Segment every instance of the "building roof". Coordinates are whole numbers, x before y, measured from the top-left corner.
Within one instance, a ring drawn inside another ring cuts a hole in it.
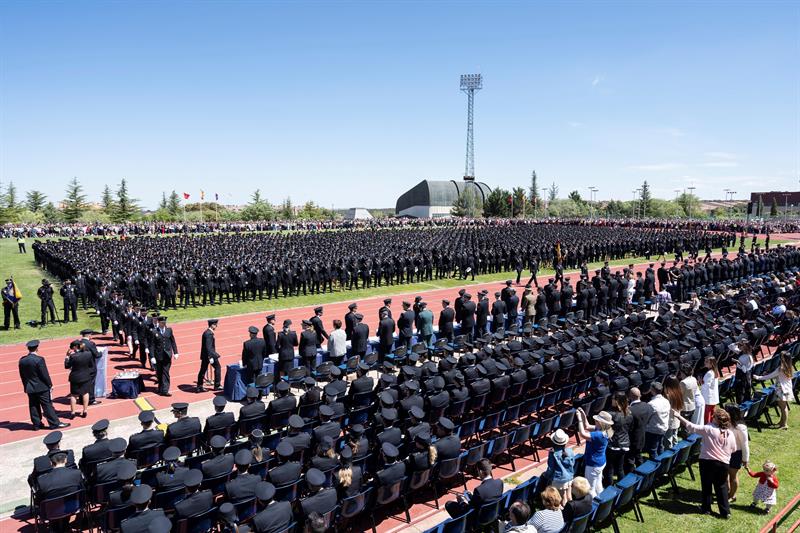
[[[486,183],[454,180],[423,180],[398,198],[396,206],[396,213],[400,213],[404,210],[414,206],[451,206],[462,192],[468,187],[474,187],[482,201],[485,201],[491,192],[491,188]]]
[[[784,206],[787,202],[791,205],[796,205],[800,204],[800,191],[771,191],[767,192],[751,192],[750,201],[754,203],[758,202],[760,196],[764,205],[769,206],[773,203],[773,197],[777,200],[777,205]]]

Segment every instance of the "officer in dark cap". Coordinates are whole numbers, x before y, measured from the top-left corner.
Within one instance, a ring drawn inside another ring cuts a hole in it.
[[[397,320],[398,342],[398,346],[405,346],[407,351],[410,351],[413,334],[413,330],[415,318],[414,312],[411,308],[411,303],[407,301],[403,301],[402,304],[403,310]]]
[[[210,364],[213,370],[213,376],[214,390],[220,390],[220,386],[221,366],[219,361],[222,356],[216,351],[215,338],[215,331],[218,326],[218,319],[209,319],[207,323],[208,327],[203,333],[201,339],[201,349],[200,354],[201,364],[197,379],[197,392],[205,392],[203,385],[205,375]]]
[[[234,414],[230,412],[226,412],[225,409],[227,402],[226,398],[222,395],[214,396],[213,403],[215,413],[207,418],[206,418],[204,430],[204,434],[207,440],[211,434],[218,432],[230,427],[234,426],[235,422]]]
[[[166,440],[169,441],[193,435],[199,435],[202,430],[200,420],[196,417],[189,417],[187,413],[188,411],[188,403],[182,402],[177,402],[172,404],[172,411],[176,421],[168,425],[166,433]]]
[[[341,427],[339,423],[330,419],[335,415],[333,409],[327,405],[322,405],[319,410],[319,415],[320,423],[313,431],[314,442],[321,442],[324,437],[327,436],[337,440],[341,432]]]
[[[26,343],[28,354],[19,359],[19,372],[24,390],[28,397],[30,417],[34,430],[42,429],[42,415],[44,414],[50,429],[57,429],[70,426],[70,423],[61,423],[52,405],[51,392],[53,385],[47,367],[45,359],[36,353],[40,344],[38,340],[32,340]]]
[[[405,463],[398,461],[399,456],[399,452],[396,446],[388,442],[381,444],[381,454],[384,463],[384,467],[376,473],[376,482],[378,487],[383,486],[387,487],[393,485],[404,478],[406,471]]]
[[[137,469],[135,463],[129,462],[121,465],[117,472],[117,476],[116,480],[120,488],[109,493],[108,500],[108,508],[112,509],[124,507],[131,505],[130,497],[135,486],[134,482],[137,474]]]
[[[199,490],[203,480],[203,473],[198,470],[193,469],[188,471],[184,478],[184,482],[186,490],[186,496],[175,505],[175,514],[178,519],[186,518],[204,513],[213,507],[214,501],[214,496],[210,490]]]
[[[356,394],[361,394],[370,392],[374,389],[375,385],[374,379],[368,375],[369,370],[369,366],[362,362],[357,366],[356,373],[357,377],[351,384],[348,393],[352,400],[352,396]]]
[[[379,358],[379,362],[383,362],[386,355],[388,355],[392,350],[394,342],[395,322],[387,312],[381,312],[377,334],[379,342],[378,350]]]
[[[351,341],[351,354],[363,358],[366,354],[369,341],[369,327],[363,323],[363,315],[359,313],[354,313],[353,316],[354,324],[350,339]]]
[[[40,300],[40,309],[41,315],[40,326],[44,326],[47,325],[47,313],[49,309],[50,322],[54,324],[56,323],[56,313],[53,298],[54,291],[48,279],[41,279],[41,285],[37,291],[37,296]]]
[[[121,522],[121,533],[140,533],[143,531],[148,531],[151,524],[160,521],[164,519],[168,520],[162,509],[148,509],[153,491],[149,485],[144,484],[134,487],[130,497],[131,503],[135,505],[136,512],[131,516]]]
[[[138,416],[139,421],[142,427],[142,431],[131,435],[128,444],[126,455],[133,458],[144,449],[163,444],[164,440],[164,433],[155,427],[155,417],[153,411],[141,411]]]
[[[230,473],[234,464],[234,456],[230,453],[223,453],[228,443],[227,439],[220,435],[215,435],[209,441],[212,457],[208,459],[201,464],[202,473],[204,478],[209,479],[218,477],[224,474]]]
[[[300,505],[303,516],[307,519],[310,514],[314,512],[324,515],[333,510],[337,504],[337,496],[336,489],[332,488],[322,488],[326,481],[326,477],[324,473],[316,468],[311,468],[306,472],[305,479],[307,488],[309,492],[308,496],[300,501]]]
[[[254,528],[257,533],[278,533],[286,530],[294,520],[293,512],[291,503],[287,501],[273,501],[276,491],[274,483],[262,482],[256,486],[256,497],[259,505],[262,509],[254,518],[252,523]]]
[[[170,371],[173,358],[178,359],[178,349],[172,329],[166,326],[167,316],[159,316],[157,325],[152,333],[152,342],[153,348],[150,353],[151,364],[155,366],[157,374],[158,386],[158,393],[163,396],[172,396],[169,392],[170,384]]]
[[[156,479],[157,487],[161,490],[166,490],[184,485],[184,478],[189,469],[183,466],[178,462],[180,457],[180,450],[174,446],[170,446],[163,451],[162,458],[166,467],[163,471],[156,473]]]
[[[277,487],[285,486],[294,483],[300,479],[302,471],[302,465],[298,462],[291,460],[295,453],[293,446],[284,439],[278,445],[276,449],[278,460],[280,464],[270,470],[268,476],[271,482]]]
[[[33,470],[29,477],[29,484],[34,487],[37,477],[52,470],[52,464],[49,456],[49,452],[55,450],[60,450],[60,445],[62,438],[62,434],[59,430],[48,433],[44,438],[42,443],[47,447],[48,454],[36,457],[33,463]],[[67,466],[71,468],[75,468],[75,462],[74,455],[72,450],[63,450],[67,455]]]
[[[290,387],[287,381],[281,381],[276,385],[275,389],[277,396],[269,404],[267,411],[267,413],[270,419],[277,415],[283,414],[289,411],[294,411],[297,407],[297,400],[295,396],[290,393]]]
[[[286,318],[283,323],[283,328],[277,335],[277,346],[279,359],[275,369],[275,375],[276,383],[280,384],[281,377],[287,375],[293,366],[295,354],[294,350],[299,344],[297,334],[291,329],[292,321]]]
[[[354,329],[356,322],[355,316],[357,313],[358,306],[355,302],[348,305],[348,312],[345,316],[345,328],[346,340],[351,340]]]
[[[106,419],[102,419],[91,426],[95,442],[84,447],[81,455],[80,466],[85,476],[90,477],[94,474],[91,470],[94,464],[111,459],[111,453],[109,447],[109,441],[107,437],[107,432],[110,422]]]
[[[307,320],[302,321],[303,330],[301,333],[299,341],[299,355],[307,369],[309,374],[311,374],[316,366],[317,346],[317,335],[313,328],[313,324]]]
[[[385,312],[389,318],[393,318],[391,308],[392,300],[391,298],[387,298],[383,300],[383,305],[378,311],[378,316],[379,320],[383,318],[382,316]]]
[[[454,337],[454,327],[455,313],[454,309],[450,307],[450,301],[447,299],[442,299],[442,309],[439,314],[438,325],[439,332],[438,333],[437,338],[446,338],[448,342],[452,342]]]
[[[270,354],[278,353],[276,332],[274,327],[276,318],[274,313],[266,316],[266,324],[262,329],[263,339],[265,343],[265,356],[272,355]]]
[[[467,342],[472,342],[474,336],[475,322],[476,304],[472,301],[472,297],[470,293],[465,293],[463,296],[463,302],[461,308],[461,313],[459,317],[461,326],[461,334],[467,336]]]
[[[322,390],[317,386],[317,382],[313,377],[307,376],[302,382],[304,393],[299,399],[298,406],[308,405],[312,405],[320,403],[322,399]]]
[[[83,477],[78,469],[67,468],[68,452],[57,449],[49,450],[48,456],[51,463],[51,471],[39,476],[37,482],[36,496],[38,501],[55,498],[75,492],[84,488]]]
[[[312,436],[307,432],[303,430],[306,425],[306,421],[299,415],[294,414],[289,417],[289,429],[287,434],[283,439],[291,444],[296,452],[310,449],[312,442]]]
[[[243,343],[242,354],[242,363],[245,370],[243,377],[246,385],[254,383],[257,377],[262,371],[264,358],[266,353],[266,347],[264,339],[258,338],[258,328],[254,326],[248,327],[249,339]]]
[[[260,398],[260,392],[256,387],[250,386],[246,390],[246,403],[241,407],[239,415],[239,420],[250,420],[261,417],[266,413],[266,407],[264,403]]]
[[[94,479],[92,480],[94,484],[103,484],[115,482],[117,478],[117,474],[122,467],[127,464],[136,465],[135,461],[123,458],[128,444],[124,438],[115,438],[108,441],[112,459],[106,462],[97,465],[96,472]]]
[[[461,444],[459,438],[452,434],[455,426],[449,418],[442,417],[437,421],[436,431],[439,438],[435,443],[437,453],[437,457],[439,461],[457,457],[461,451]]]
[[[310,318],[309,322],[311,323],[314,332],[316,336],[316,348],[320,348],[323,341],[328,339],[329,336],[324,327],[322,319],[323,313],[323,306],[319,306],[314,309],[314,316]]]
[[[225,488],[226,499],[234,503],[237,503],[255,497],[256,487],[261,480],[260,476],[248,473],[248,471],[253,460],[252,451],[245,449],[237,451],[234,458],[235,468],[235,477],[226,483]]]

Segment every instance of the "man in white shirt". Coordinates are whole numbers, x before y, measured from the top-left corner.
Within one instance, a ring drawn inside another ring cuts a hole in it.
[[[652,397],[648,404],[653,408],[653,412],[648,421],[645,431],[645,449],[653,459],[663,452],[665,436],[670,426],[669,421],[671,410],[670,402],[661,394],[663,389],[661,383],[655,382],[650,385],[650,390]]]
[[[346,334],[342,327],[342,321],[337,319],[333,321],[334,329],[329,336],[327,344],[330,358],[336,365],[340,364],[345,355],[347,350],[346,342]]]

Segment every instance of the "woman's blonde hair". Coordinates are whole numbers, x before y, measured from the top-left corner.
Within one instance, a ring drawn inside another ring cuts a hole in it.
[[[587,495],[590,491],[590,486],[588,481],[585,477],[577,476],[572,480],[571,492],[573,499],[578,499],[582,498]]]
[[[437,457],[438,452],[435,446],[432,445],[428,447],[429,462],[430,466],[432,466],[436,463]]]
[[[259,462],[263,461],[263,450],[261,446],[254,446],[251,451],[253,456],[254,461]]]
[[[352,482],[352,465],[348,464],[340,469],[338,472],[338,479],[341,486],[346,488],[350,486]]]
[[[541,495],[541,499],[543,504],[546,509],[554,510],[559,509],[562,501],[562,498],[559,491],[552,486],[547,486],[544,490]]]

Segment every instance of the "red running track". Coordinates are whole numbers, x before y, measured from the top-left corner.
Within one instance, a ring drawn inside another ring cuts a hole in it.
[[[140,367],[139,362],[128,358],[127,348],[112,344],[109,337],[95,336],[98,346],[110,346],[107,373],[107,391],[111,390],[110,381],[117,372],[128,369],[140,369],[145,380],[146,390],[142,395],[157,409],[167,408],[173,402],[182,401],[191,403],[213,398],[214,392],[194,393],[199,363],[200,337],[206,326],[205,319],[172,324],[180,355],[179,360],[174,360],[171,369],[172,397],[163,397],[156,394],[153,373]],[[26,439],[43,433],[33,431],[30,423],[26,395],[22,392],[16,361],[27,352],[23,343],[0,346],[0,357],[6,363],[0,373],[0,445]],[[314,306],[275,310],[270,301],[264,301],[263,312],[221,318],[216,333],[217,350],[222,356],[223,374],[226,366],[240,360],[242,342],[248,338],[247,329],[252,324],[262,329],[267,314],[275,311],[277,327],[285,319],[292,319],[294,329],[299,330],[301,320],[311,318]],[[53,392],[54,404],[59,415],[65,420],[69,413],[68,390],[68,370],[62,367],[69,338],[42,340],[38,353],[45,358],[55,387]],[[89,426],[102,418],[113,419],[136,415],[139,409],[130,400],[105,398],[100,405],[91,406],[86,419],[78,418],[70,421],[73,427]],[[392,295],[392,308],[397,314],[403,300],[413,301],[415,294],[423,295],[437,318],[441,299],[455,300],[458,287]],[[373,335],[377,328],[378,315],[384,296],[352,300],[358,302],[360,310]],[[332,319],[344,319],[349,301],[325,305],[324,321],[327,329],[332,329]],[[491,295],[504,286],[504,282],[464,285],[474,296],[480,288],[487,289]],[[647,262],[635,265],[635,271],[645,270]],[[786,234],[780,238],[800,238],[800,234]],[[537,277],[540,282],[546,282],[549,275]],[[573,282],[578,281],[578,276],[572,274]],[[623,267],[611,267],[614,272]]]

